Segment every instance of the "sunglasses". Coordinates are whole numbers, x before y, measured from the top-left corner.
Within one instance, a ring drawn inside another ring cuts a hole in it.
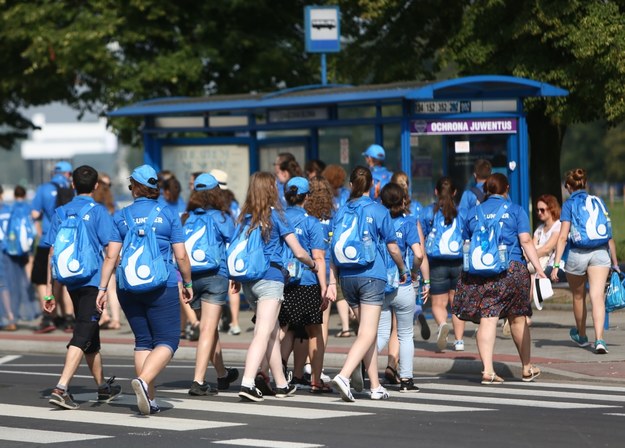
[[[128,188],[131,192],[133,188],[132,185],[128,185]]]
[[[545,208],[539,208],[537,209],[538,213],[544,213],[548,210]]]

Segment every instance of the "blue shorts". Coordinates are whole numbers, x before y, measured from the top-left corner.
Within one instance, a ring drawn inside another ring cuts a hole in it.
[[[284,283],[279,281],[271,280],[262,280],[262,279],[254,282],[244,283],[243,286],[243,292],[246,299],[254,311],[256,308],[257,302],[264,300],[276,300],[280,302],[284,301]]]
[[[167,346],[174,354],[178,347],[180,339],[180,304],[178,286],[161,288],[147,293],[140,294],[118,290],[119,301],[135,337],[135,351],[150,351],[158,346]]]
[[[197,310],[201,308],[201,302],[205,302],[221,306],[225,304],[228,293],[229,283],[229,279],[217,274],[194,278],[192,281],[194,297],[190,304],[192,309]]]
[[[451,291],[455,290],[462,268],[462,259],[454,260],[439,260],[429,258],[430,276],[430,294],[435,295],[447,294]]]
[[[352,309],[362,304],[383,306],[386,282],[383,280],[364,277],[342,277],[340,283],[343,295]]]

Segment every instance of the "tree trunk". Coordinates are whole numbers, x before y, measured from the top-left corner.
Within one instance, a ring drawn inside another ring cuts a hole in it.
[[[534,205],[537,198],[543,194],[551,194],[557,197],[562,205],[562,197],[560,163],[560,155],[566,127],[565,125],[555,123],[545,115],[545,108],[535,108],[527,114],[527,118],[530,148],[530,182],[532,205]],[[536,211],[534,206],[533,211],[533,223],[539,223]]]

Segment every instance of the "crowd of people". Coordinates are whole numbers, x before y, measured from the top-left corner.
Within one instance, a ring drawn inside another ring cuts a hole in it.
[[[231,316],[229,334],[241,334],[238,317],[241,293],[254,312],[254,334],[247,353],[239,394],[242,400],[260,402],[267,396],[286,399],[302,386],[315,395],[337,391],[344,401],[355,402],[352,390],[363,391],[367,374],[371,399],[382,400],[391,396],[378,377],[378,354],[387,346],[389,363],[384,373],[387,383],[399,385],[400,394],[420,391],[413,378],[414,326],[418,321],[423,339],[431,337],[422,306],[430,301],[438,351],[448,350],[448,334],[453,332],[452,350],[464,351],[465,322],[478,324],[476,335],[484,385],[502,384],[493,362],[498,321],[503,318],[520,357],[523,381],[534,381],[542,372],[531,361],[532,278],[550,278],[554,281],[568,281],[572,291],[575,326],[570,332],[572,342],[587,347],[585,294],[588,281],[595,335],[594,351],[600,355],[609,352],[603,334],[604,286],[611,268],[619,270],[609,216],[604,202],[586,192],[587,181],[584,169],[566,172],[565,185],[571,195],[561,210],[555,195],[540,195],[535,206],[541,223],[532,235],[528,213],[508,199],[509,185],[506,176],[491,172],[490,162],[479,159],[474,166],[475,182],[458,198],[458,188],[448,176],[436,180],[432,203],[424,207],[411,197],[409,178],[404,172],[391,173],[384,165],[386,154],[380,145],[371,145],[363,154],[365,165],[355,167],[348,177],[343,167],[310,160],[302,170],[292,153],[278,154],[272,172],[253,173],[246,196],[240,206],[227,186],[227,173],[219,170],[191,173],[189,199],[182,199],[182,184],[173,173],[142,165],[133,170],[128,185],[133,203],[119,210],[111,193],[111,177],[86,165],[73,169],[68,162],[57,163],[51,181],[38,187],[32,204],[26,204],[24,188],[16,187],[12,207],[0,202],[0,316],[3,330],[14,331],[19,321],[42,317],[36,332],[48,332],[60,328],[71,334],[63,370],[51,393],[50,403],[65,410],[79,407],[70,394],[70,383],[84,357],[96,383],[98,402],[110,402],[122,392],[112,376],[106,380],[100,349],[100,330],[121,328],[123,313],[134,335],[135,378],[131,382],[141,415],[159,413],[154,380],[175,355],[182,337],[197,340],[196,362],[188,393],[197,397],[228,389],[239,377],[239,370],[224,365],[218,333],[225,309]],[[339,372],[332,379],[324,371],[324,355],[330,332],[328,320],[333,305],[339,314],[341,327],[334,337],[356,337]],[[218,378],[216,390],[205,379],[209,363],[213,364]]]

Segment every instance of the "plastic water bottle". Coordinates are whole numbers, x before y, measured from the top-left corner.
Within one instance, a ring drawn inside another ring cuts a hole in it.
[[[507,260],[507,246],[504,244],[500,244],[498,247],[499,258],[501,263],[506,264]]]
[[[575,225],[571,224],[570,233],[571,237],[573,242],[577,242],[581,241],[581,236]]]
[[[463,269],[466,273],[469,269],[469,256],[470,244],[470,240],[466,239],[463,244]]]
[[[365,230],[363,234],[362,241],[366,259],[371,261],[375,259],[375,250],[373,242],[371,237],[369,233],[369,231]]]

